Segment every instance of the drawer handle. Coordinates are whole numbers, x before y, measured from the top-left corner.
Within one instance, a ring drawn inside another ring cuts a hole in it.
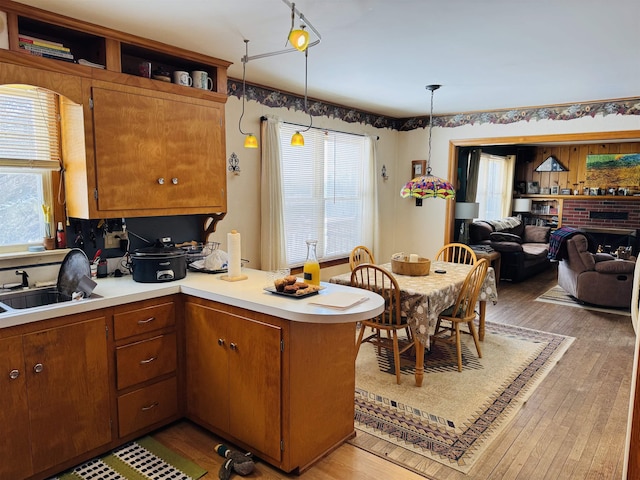
[[[139,325],[146,324],[150,322],[155,320],[155,317],[149,317],[148,319],[144,320],[140,320],[137,322]]]
[[[141,406],[141,411],[145,412],[150,410],[158,406],[160,404],[157,402],[155,402],[150,405],[142,407]]]
[[[20,373],[19,374],[19,370],[15,369],[12,369],[9,374],[10,379],[14,380],[18,378]]]
[[[150,357],[150,358],[143,360],[140,361],[140,363],[141,365],[148,364],[156,360],[158,358],[156,357]]]

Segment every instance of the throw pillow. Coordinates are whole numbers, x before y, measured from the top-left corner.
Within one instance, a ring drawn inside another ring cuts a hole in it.
[[[550,227],[538,226],[530,225],[526,225],[524,232],[524,243],[549,243]]]
[[[523,242],[522,238],[517,235],[504,232],[492,232],[490,235],[490,240],[493,242],[513,242],[521,244]]]

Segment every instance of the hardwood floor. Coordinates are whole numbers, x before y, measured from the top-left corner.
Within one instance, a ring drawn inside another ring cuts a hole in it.
[[[556,273],[553,269],[518,284],[500,282],[498,304],[487,306],[487,319],[575,337],[574,343],[534,393],[519,414],[476,464],[468,476],[432,461],[427,471],[431,478],[439,480],[530,479],[618,479],[622,477],[624,449],[635,336],[628,316],[603,313],[533,301],[536,297],[555,284]],[[346,443],[299,477],[285,474],[263,463],[258,463],[251,478],[272,479],[331,480],[378,478],[404,480],[422,479],[418,475],[352,446]],[[186,420],[156,433],[154,437],[210,471],[204,480],[215,480],[222,459],[213,452],[213,446],[220,440]]]

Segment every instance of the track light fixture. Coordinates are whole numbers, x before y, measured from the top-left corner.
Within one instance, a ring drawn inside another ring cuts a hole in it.
[[[296,131],[292,137],[291,142],[291,146],[304,146],[304,138],[301,132],[305,132],[309,130],[312,126],[313,118],[309,112],[309,126],[302,130]],[[304,98],[304,110],[306,114],[308,109],[307,103],[308,69],[308,49],[305,52],[305,75]]]

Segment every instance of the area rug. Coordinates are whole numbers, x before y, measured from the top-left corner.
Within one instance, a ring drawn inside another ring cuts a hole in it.
[[[414,374],[415,360],[406,355],[401,360],[402,384],[396,384],[392,355],[384,350],[378,356],[376,347],[370,344],[362,344],[356,362],[355,421],[356,436],[350,443],[424,476],[430,459],[467,474],[481,455],[515,415],[572,343],[574,338],[519,327],[487,322],[485,340],[481,343],[483,358],[478,360],[472,337],[463,335],[463,371],[458,373],[455,346],[438,343],[425,356],[425,375],[422,387],[415,387]]]
[[[196,480],[205,475],[207,471],[169,449],[151,437],[147,436],[122,446],[108,454],[91,460],[49,480],[155,480],[159,479],[176,480]]]
[[[630,308],[610,308],[587,304],[580,302],[570,295],[558,285],[557,285],[544,293],[535,300],[538,301],[580,308],[607,313],[630,316]]]

